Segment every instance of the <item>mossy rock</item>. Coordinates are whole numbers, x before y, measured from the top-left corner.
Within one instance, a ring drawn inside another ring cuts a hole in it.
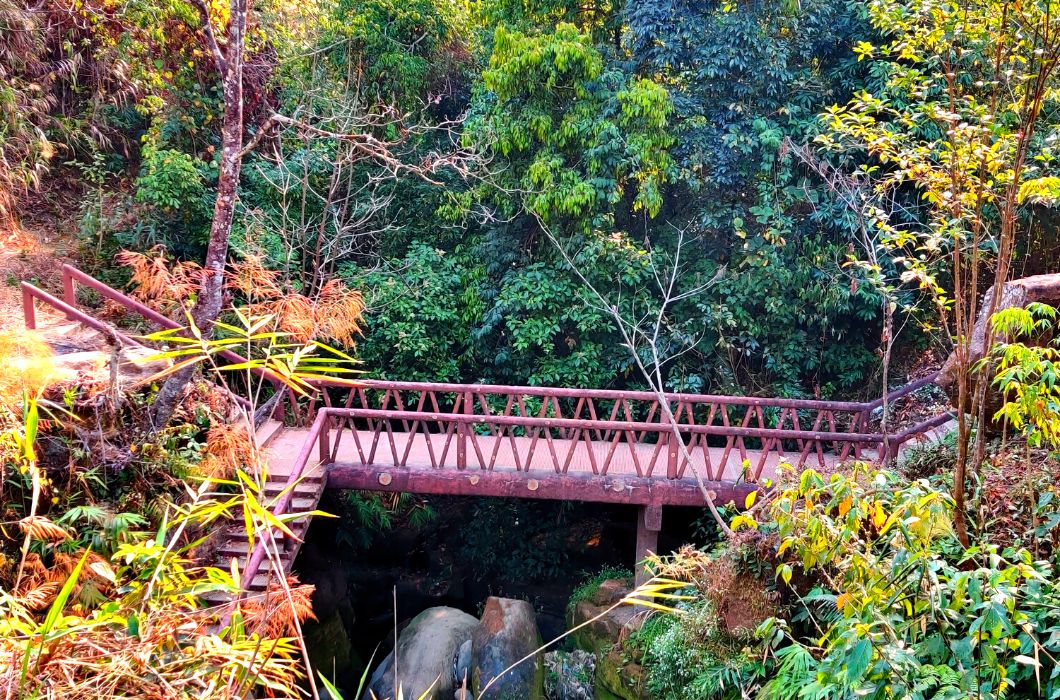
[[[568,614],[568,628],[573,629],[585,623],[590,622],[572,634],[574,643],[578,648],[601,655],[606,654],[611,648],[627,639],[632,631],[640,627],[643,617],[635,606],[621,605],[605,614],[605,611],[631,592],[628,582],[616,579],[602,582],[586,599],[575,602]]]
[[[608,653],[597,655],[595,685],[594,689],[596,700],[652,700],[648,688],[648,674],[644,667],[630,658],[629,654],[619,646],[615,646]]]

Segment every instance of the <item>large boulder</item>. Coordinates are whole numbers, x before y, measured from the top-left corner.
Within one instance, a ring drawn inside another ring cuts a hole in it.
[[[578,628],[572,635],[577,647],[594,653],[605,654],[613,647],[628,638],[630,634],[641,626],[645,617],[644,608],[626,604],[613,606],[632,592],[628,581],[612,579],[604,581],[586,600],[577,601],[568,611],[568,624],[570,629]]]
[[[1055,307],[1060,307],[1060,273],[1055,273],[1028,277],[1007,282],[1004,286],[998,305],[998,310],[1017,307],[1024,307],[1033,302],[1045,303]],[[969,366],[973,367],[988,354],[990,349],[987,344],[991,308],[996,289],[992,286],[984,297],[979,315],[972,330],[969,362]],[[958,391],[959,368],[956,353],[951,353],[939,371],[937,383],[947,394],[956,406]],[[1001,407],[1001,398],[995,391],[989,391],[986,403],[986,409],[990,418]]]
[[[493,597],[488,597],[481,619],[472,634],[471,676],[473,696],[483,700],[544,700],[544,675],[543,654],[539,649],[541,640],[532,606],[525,601]]]
[[[454,695],[453,661],[461,645],[468,639],[479,623],[473,616],[451,607],[432,607],[417,615],[400,634],[396,650],[388,655],[372,676],[368,689],[379,699],[398,697],[395,683],[394,662],[396,652],[398,684],[404,698],[418,698],[429,690],[427,697],[448,700]],[[365,700],[371,695],[366,691]]]

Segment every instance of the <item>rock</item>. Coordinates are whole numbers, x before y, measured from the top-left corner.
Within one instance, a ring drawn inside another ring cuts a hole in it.
[[[536,650],[541,642],[532,606],[524,601],[492,597],[488,597],[482,617],[472,634],[471,680],[474,697],[486,700],[542,700],[544,696],[544,673],[542,653]],[[529,655],[529,659],[506,671],[510,667]]]
[[[473,700],[473,696],[471,694],[469,690],[462,688],[458,688],[454,694],[454,700]]]
[[[386,676],[391,671],[393,664],[393,652],[391,651],[383,660],[370,677],[367,689],[362,697],[362,700],[373,700],[373,695],[380,700],[387,700],[391,698],[391,695],[386,695],[385,698],[379,699],[378,693],[374,690],[377,688],[388,687],[392,688],[393,684],[393,679],[387,680]]]
[[[773,550],[773,540],[750,532],[738,534],[724,553],[703,563],[700,579],[705,595],[717,614],[719,630],[732,637],[745,639],[753,635],[755,630],[762,622],[779,614],[778,605],[779,593],[770,589],[769,582],[749,571],[744,561],[767,561]]]
[[[472,642],[469,637],[458,649],[454,661],[454,674],[453,679],[454,687],[461,688],[465,683],[470,684],[470,680],[472,653]]]
[[[591,602],[597,606],[602,606],[606,607],[614,604],[631,593],[630,580],[608,579],[599,584],[597,588],[590,597]]]
[[[997,310],[1016,307],[1023,307],[1033,302],[1039,302],[1060,308],[1060,273],[1055,273],[1028,277],[1007,282],[1004,286]],[[969,362],[969,366],[973,366],[988,354],[990,348],[986,347],[986,338],[988,329],[990,310],[996,289],[992,286],[984,297],[979,315],[972,330]],[[956,404],[958,392],[958,367],[956,354],[952,352],[938,373],[937,384],[945,390],[952,402]],[[988,391],[986,410],[991,418],[1001,405],[1001,397],[991,387]]]
[[[397,646],[397,674],[403,697],[416,699],[430,689],[429,698],[449,698],[454,692],[452,669],[453,659],[461,645],[468,639],[478,623],[474,617],[454,608],[434,606],[416,616],[400,634]],[[398,697],[394,682],[394,652],[390,653],[373,675],[368,688],[379,699]],[[365,700],[369,700],[370,696],[366,691]]]
[[[592,652],[605,653],[618,643],[628,638],[629,634],[639,628],[644,618],[643,609],[630,605],[620,605],[612,610],[606,611],[632,591],[626,582],[619,580],[608,580],[603,582],[588,600],[579,601],[569,612],[568,626],[572,629],[591,620],[594,620],[572,634],[576,647]]]
[[[593,700],[594,692],[594,680],[596,660],[594,654],[583,650],[575,650],[571,652],[558,651],[545,654],[544,661],[546,670],[545,681],[545,694],[548,700]]]
[[[598,655],[596,660],[595,689],[595,697],[609,700],[613,697],[623,700],[652,700],[647,685],[647,670],[638,662],[628,658],[620,646],[615,645],[607,654]]]

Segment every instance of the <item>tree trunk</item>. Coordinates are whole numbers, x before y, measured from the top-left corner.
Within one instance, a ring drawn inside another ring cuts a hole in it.
[[[232,0],[225,60],[219,63],[223,81],[224,113],[221,135],[222,147],[217,192],[200,293],[191,312],[192,320],[206,339],[213,335],[213,323],[220,313],[223,300],[224,277],[243,154],[243,88],[242,81],[244,38],[247,16],[247,0]],[[169,421],[197,366],[189,365],[168,377],[155,399],[152,421],[156,427],[161,427]]]

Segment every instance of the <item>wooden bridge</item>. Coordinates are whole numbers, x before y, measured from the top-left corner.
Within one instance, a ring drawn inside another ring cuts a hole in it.
[[[542,387],[400,382],[365,380],[355,389],[340,383],[318,382],[319,393],[311,402],[297,400],[277,382],[284,395],[272,419],[256,432],[268,458],[265,495],[276,515],[314,510],[325,488],[458,495],[558,499],[639,505],[636,560],[655,548],[664,506],[704,506],[708,498],[719,504],[743,504],[748,493],[769,486],[780,463],[829,469],[852,458],[871,461],[895,457],[908,443],[932,436],[951,419],[947,412],[888,436],[870,429],[873,414],[884,401],[852,402]],[[30,329],[37,325],[36,301],[97,330],[115,342],[136,343],[78,307],[75,287],[82,284],[158,326],[176,328],[180,325],[71,266],[63,266],[63,300],[23,282],[25,322]],[[236,558],[247,590],[263,590],[277,571],[270,571],[263,541],[249,552],[241,523],[233,526],[219,552],[223,569]],[[274,532],[284,570],[290,570],[309,522],[308,517],[294,521],[294,539]],[[900,398],[934,381],[932,375],[889,393],[888,401]],[[230,361],[244,361],[234,353],[224,353]]]

